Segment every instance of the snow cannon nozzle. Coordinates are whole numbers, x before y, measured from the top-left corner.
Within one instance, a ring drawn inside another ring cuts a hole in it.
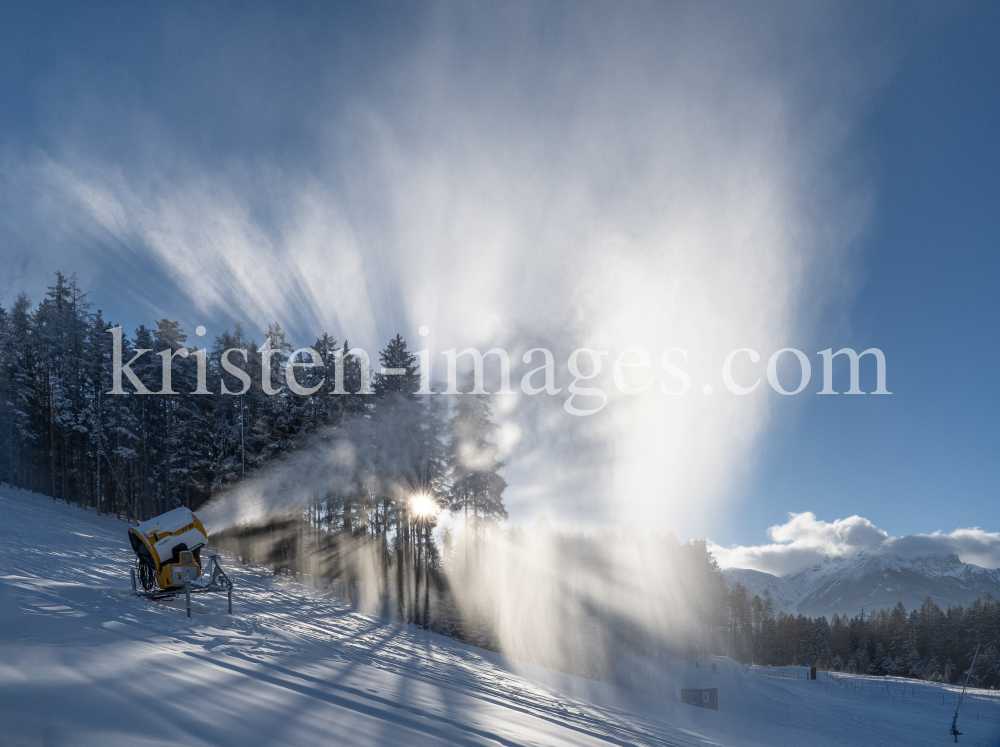
[[[217,553],[208,553],[209,565],[204,576],[201,551],[208,543],[207,533],[201,522],[189,508],[180,507],[128,528],[128,533],[131,546],[136,556],[135,568],[131,572],[133,589],[137,595],[153,599],[174,598],[182,593],[188,598],[187,611],[190,618],[190,593],[227,592],[229,612],[232,612],[231,596],[233,584],[223,570]]]

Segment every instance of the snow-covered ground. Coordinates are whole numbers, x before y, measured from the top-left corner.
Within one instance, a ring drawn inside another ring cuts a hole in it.
[[[746,668],[720,657],[716,675],[707,663],[623,658],[616,687],[528,665],[408,626],[354,612],[346,602],[256,567],[242,567],[229,558],[226,566],[236,586],[233,616],[225,614],[225,596],[205,595],[195,599],[193,620],[186,619],[183,602],[154,603],[132,596],[128,572],[132,559],[123,522],[27,493],[0,486],[0,745],[102,746],[205,745],[592,745],[912,745],[948,743],[955,689],[904,680],[839,677],[808,682],[798,669]],[[968,693],[959,721],[964,745],[1000,745],[1000,704],[986,691]],[[720,708],[714,712],[678,703],[680,687],[718,687]]]

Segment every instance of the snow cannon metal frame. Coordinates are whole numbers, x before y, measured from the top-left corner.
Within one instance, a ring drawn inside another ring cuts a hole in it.
[[[136,565],[130,572],[134,594],[154,600],[175,598],[182,593],[187,597],[187,616],[191,617],[190,598],[191,593],[227,592],[228,610],[232,614],[232,583],[221,567],[218,554],[208,553],[209,565],[207,577],[202,575],[201,549],[208,544],[207,534],[201,522],[189,509],[181,507],[129,528],[128,533],[131,546],[136,556]]]

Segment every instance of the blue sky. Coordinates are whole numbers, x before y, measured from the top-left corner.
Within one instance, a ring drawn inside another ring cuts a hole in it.
[[[856,296],[849,310],[851,336],[856,344],[878,344],[892,363],[891,399],[848,403],[845,398],[808,398],[803,409],[773,432],[748,493],[764,500],[741,502],[738,522],[752,521],[759,516],[755,507],[768,504],[774,523],[782,523],[783,512],[802,512],[803,496],[818,497],[831,508],[810,509],[829,520],[857,513],[896,534],[910,534],[969,525],[997,530],[1000,492],[1000,402],[995,381],[1000,355],[1000,133],[1000,49],[996,37],[1000,16],[995,5],[961,4],[944,13],[940,7],[895,17],[884,29],[893,49],[893,71],[861,120],[857,136],[872,166],[877,194],[871,220],[857,260]]]
[[[130,327],[165,315],[216,334],[240,318],[257,331],[277,318],[303,346],[324,330],[374,348],[399,330],[416,346],[418,326],[431,325],[430,346],[548,346],[561,353],[586,345],[603,349],[689,347],[695,387],[682,403],[639,405],[614,399],[598,417],[553,419],[563,402],[498,407],[509,440],[510,506],[521,521],[544,513],[568,524],[601,520],[671,527],[681,536],[709,536],[721,546],[758,544],[791,513],[811,512],[827,523],[857,514],[894,536],[976,526],[997,532],[998,438],[1000,125],[1000,11],[995,4],[767,5],[750,12],[739,5],[466,5],[108,4],[87,7],[11,3],[0,14],[0,292],[4,306],[22,289],[37,300],[57,269],[77,275],[107,316]],[[718,382],[719,352],[745,345],[762,350],[881,347],[887,356],[891,397],[782,397],[763,390],[743,404],[697,394],[701,381]]]

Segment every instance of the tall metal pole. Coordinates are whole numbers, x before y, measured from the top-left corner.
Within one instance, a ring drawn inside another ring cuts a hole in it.
[[[245,447],[244,422],[245,412],[244,395],[240,394],[240,403],[241,443],[241,455],[242,475],[245,476]]]
[[[424,603],[422,626],[425,630],[428,626],[429,606],[429,551],[430,547],[429,526],[429,521],[426,517],[424,520],[424,561],[423,565],[424,583]]]
[[[981,643],[977,645],[977,648],[972,663],[968,671],[965,683],[957,704],[950,733],[954,736],[954,742],[958,742],[957,738],[962,732],[957,731],[957,717],[963,701],[964,695],[980,649]]]
[[[103,446],[99,440],[98,445],[100,453],[104,456],[115,482],[116,490],[116,494],[125,492],[121,490],[121,486],[113,466]],[[129,519],[138,522],[136,514],[133,510],[128,498],[127,493],[123,495],[127,510],[127,515]],[[102,437],[98,434],[99,439]]]

